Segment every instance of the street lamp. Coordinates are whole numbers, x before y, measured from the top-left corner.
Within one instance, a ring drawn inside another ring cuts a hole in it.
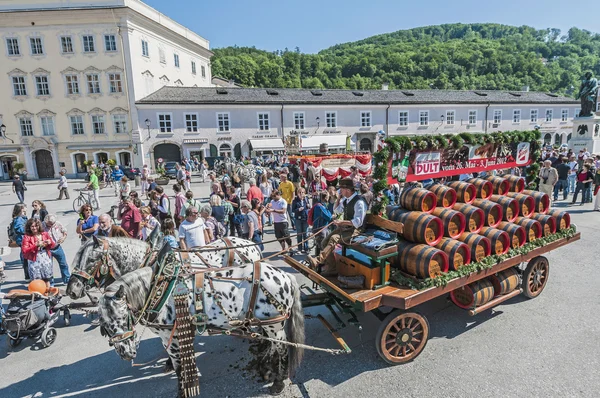
[[[1,136],[5,139],[7,139],[11,141],[14,145],[14,141],[6,136],[5,131],[6,133],[6,127],[3,123],[0,127],[0,136]]]
[[[145,118],[145,122],[148,132],[148,139],[152,138],[151,137],[150,135],[150,131],[151,121],[147,118],[146,120]]]
[[[316,119],[317,125],[317,129],[315,130],[315,134],[316,134],[319,128],[320,122],[320,117],[317,116]]]

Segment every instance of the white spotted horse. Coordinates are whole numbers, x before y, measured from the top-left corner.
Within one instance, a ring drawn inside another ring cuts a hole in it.
[[[272,379],[271,393],[278,394],[284,390],[284,380],[294,373],[302,358],[303,350],[298,344],[304,344],[304,320],[299,287],[293,276],[265,262],[256,261],[212,271],[204,264],[195,264],[192,273],[187,266],[192,253],[172,251],[165,246],[153,266],[141,268],[125,275],[109,286],[99,301],[99,309],[101,330],[123,360],[131,360],[136,357],[138,342],[136,328],[140,323],[159,336],[177,372],[179,393],[185,395],[185,375],[194,374],[197,383],[197,372],[196,361],[187,360],[191,355],[185,353],[185,348],[193,350],[193,333],[225,334],[259,340],[262,351],[256,353],[263,377]],[[189,331],[181,330],[179,322],[182,307],[177,307],[178,297],[185,297],[184,309],[188,308],[192,320]],[[203,257],[210,252],[201,252]]]

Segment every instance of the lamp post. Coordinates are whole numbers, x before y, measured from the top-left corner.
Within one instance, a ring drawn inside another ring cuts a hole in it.
[[[320,117],[317,116],[316,119],[317,125],[317,129],[315,130],[315,134],[317,133],[319,128],[320,122]]]
[[[151,121],[147,118],[146,120],[145,118],[145,124],[147,128],[148,132],[148,139],[152,138],[151,137],[150,132]]]
[[[6,127],[3,123],[0,127],[0,137],[1,135],[4,139],[8,139],[9,140],[14,144],[14,141],[6,136],[5,131],[6,133]]]

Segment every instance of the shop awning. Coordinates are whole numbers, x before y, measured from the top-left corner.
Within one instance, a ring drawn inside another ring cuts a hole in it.
[[[122,143],[114,142],[98,142],[94,143],[85,143],[79,144],[67,145],[67,149],[75,150],[94,149],[99,148],[103,149],[116,148],[129,148],[132,144],[129,142],[120,142]]]
[[[283,142],[280,138],[274,138],[270,139],[253,139],[249,140],[252,147],[252,150],[257,151],[280,151],[285,149]]]
[[[346,149],[346,144],[347,136],[344,134],[336,134],[334,135],[321,135],[305,136],[301,136],[301,150],[318,150],[322,143],[327,143],[330,149]]]
[[[203,144],[208,143],[208,138],[197,138],[195,139],[185,139],[183,140],[183,144]]]

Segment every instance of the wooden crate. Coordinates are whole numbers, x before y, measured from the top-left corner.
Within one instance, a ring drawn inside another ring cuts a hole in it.
[[[382,274],[380,266],[367,265],[345,256],[338,256],[339,263],[337,265],[338,274],[344,276],[356,276],[361,275],[365,277],[365,282],[363,288],[368,289],[372,289],[377,286],[386,284],[389,281],[390,269],[389,263],[384,261],[382,263],[385,268],[384,279],[382,282]]]

